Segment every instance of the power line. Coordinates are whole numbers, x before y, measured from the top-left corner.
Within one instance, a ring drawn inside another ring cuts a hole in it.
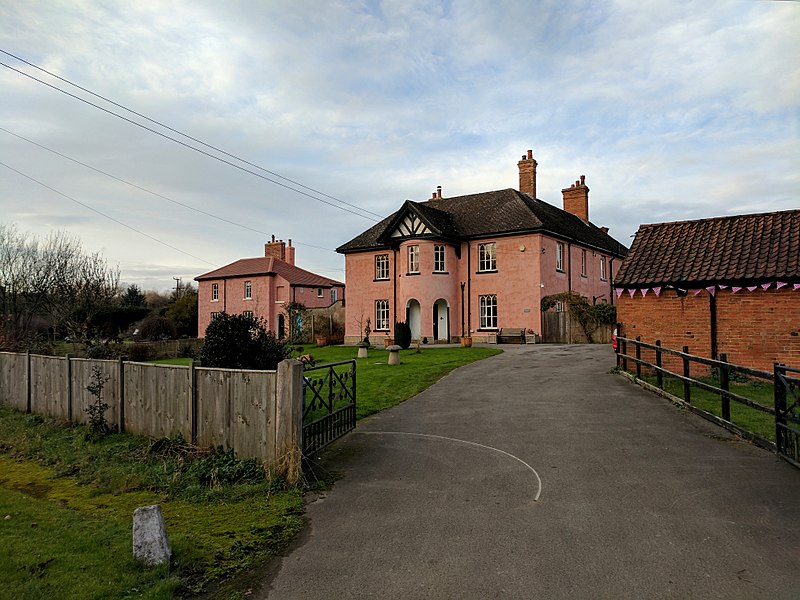
[[[170,136],[99,105],[33,76],[5,63],[0,60],[0,65],[28,78],[62,93],[77,100],[123,120],[129,123],[218,161],[294,192],[338,209],[374,222],[379,222],[374,218],[338,205],[286,184],[241,166]],[[349,203],[339,201],[358,210],[372,214],[376,214]]]
[[[51,153],[122,183],[172,203],[204,215],[235,226],[257,233],[268,236],[268,233],[251,227],[202,210],[171,198],[119,177],[69,156],[23,136],[13,132],[0,126],[0,130],[10,135],[27,142]],[[311,247],[332,252],[336,252],[334,250],[310,244],[298,243],[299,245]]]
[[[100,215],[122,226],[148,238],[168,248],[212,266],[215,264],[206,260],[184,251],[176,247],[153,236],[131,226],[105,213],[58,190],[29,175],[26,174],[7,164],[0,161],[0,165],[37,184],[65,198],[82,206],[87,209]]]
[[[157,120],[153,119],[122,104],[114,101],[106,97],[35,64],[0,48],[0,53],[4,54],[30,66],[89,94],[157,125],[234,159],[315,193],[383,219],[383,216],[345,201],[321,191],[279,174],[226,151],[183,132]]]

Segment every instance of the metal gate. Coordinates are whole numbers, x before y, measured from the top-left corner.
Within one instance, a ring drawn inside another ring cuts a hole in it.
[[[355,428],[356,422],[356,360],[340,362],[304,368],[302,446],[303,456],[309,456],[315,454],[340,437]]]
[[[791,368],[775,363],[774,369],[775,420],[776,424],[776,443],[778,455],[797,467],[800,467],[800,369]]]

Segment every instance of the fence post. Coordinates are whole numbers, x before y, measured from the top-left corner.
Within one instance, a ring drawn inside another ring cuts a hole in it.
[[[689,353],[689,346],[683,346],[683,350],[684,356],[682,357],[683,363],[683,375],[686,379],[690,377],[690,365],[689,358],[685,355]],[[691,404],[691,385],[689,381],[685,380],[683,381],[684,393],[684,401]]]
[[[784,454],[786,450],[785,446],[786,422],[785,418],[787,398],[786,391],[786,387],[783,383],[781,377],[785,375],[784,365],[776,362],[773,366],[774,398],[775,418],[776,450],[778,455]]]
[[[26,350],[26,413],[29,414],[32,412],[32,401],[31,360],[31,355],[30,350]]]
[[[635,344],[636,348],[636,375],[637,379],[641,379],[641,336],[636,336],[636,340]]]
[[[198,364],[193,358],[190,365],[190,402],[191,438],[191,442],[193,445],[197,445],[198,433],[198,404],[197,381],[197,373],[196,368]]]
[[[65,358],[66,360],[66,373],[67,395],[68,421],[72,422],[73,418],[73,404],[72,381],[72,374],[71,355],[67,354]]]
[[[618,341],[621,342],[622,354],[622,370],[627,372],[627,340],[624,338]]]
[[[290,484],[294,484],[300,479],[302,452],[301,448],[302,432],[302,409],[303,365],[298,360],[289,359],[278,363],[276,383],[276,421],[275,425],[276,437],[274,463],[279,473],[283,473]]]
[[[121,355],[118,360],[118,374],[119,378],[118,385],[119,411],[119,426],[118,428],[121,433],[125,431],[125,397],[124,374],[124,364],[127,357],[123,355]]]
[[[720,369],[720,388],[726,392],[730,390],[729,383],[729,368],[727,364],[727,353],[720,353],[720,362],[725,363]],[[722,418],[731,423],[730,406],[730,397],[725,394],[721,394],[721,408]]]
[[[663,374],[661,370],[662,365],[661,340],[656,340],[655,344],[656,348],[655,352],[656,372],[657,385],[659,389],[663,390]]]

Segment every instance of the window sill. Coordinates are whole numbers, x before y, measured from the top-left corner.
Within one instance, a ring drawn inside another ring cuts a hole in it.
[[[496,269],[492,270],[480,270],[475,272],[476,275],[498,273],[498,270]]]
[[[379,278],[373,279],[373,282],[378,282],[387,281],[387,283],[390,279],[387,277],[388,278],[383,278],[377,279]]]
[[[559,273],[565,274],[565,271],[562,269],[556,268],[556,272]]]
[[[482,332],[495,333],[499,331],[499,328],[495,327],[496,328],[480,328],[476,331],[478,332]]]
[[[422,273],[418,272],[408,272],[404,275],[409,276],[418,276]]]
[[[446,271],[434,271],[433,270],[432,275],[449,275],[450,273]]]

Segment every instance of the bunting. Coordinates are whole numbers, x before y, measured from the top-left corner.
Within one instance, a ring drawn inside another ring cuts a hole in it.
[[[745,289],[750,292],[754,292],[760,289],[766,291],[773,287],[777,290],[788,287],[796,291],[800,290],[800,283],[790,283],[779,281],[775,281],[749,286],[731,286],[723,284],[713,285],[702,288],[688,290],[694,296],[696,296],[705,290],[710,296],[715,296],[717,290],[730,290],[731,294],[735,294]],[[637,290],[643,298],[651,291],[659,298],[663,289],[675,289],[682,293],[688,292],[673,286],[652,286],[654,287],[636,288],[615,287],[614,291],[618,299],[626,290],[631,298],[635,297]]]

